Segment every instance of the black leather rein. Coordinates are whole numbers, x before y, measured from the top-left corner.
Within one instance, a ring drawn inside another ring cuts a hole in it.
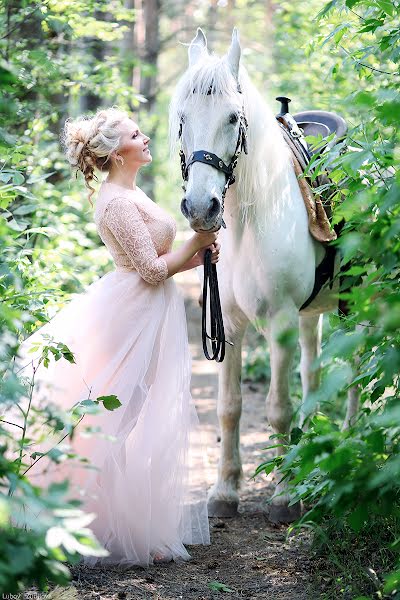
[[[211,258],[212,254],[210,249],[207,249],[204,257],[204,274],[202,304],[202,343],[205,356],[208,360],[215,360],[222,363],[225,355],[225,343],[234,344],[225,339],[223,319],[220,301],[216,265],[211,262]],[[207,302],[208,288],[209,290],[210,324],[210,336],[207,332]],[[212,355],[208,352],[207,339],[211,341]]]
[[[219,292],[216,265],[211,262],[212,253],[210,249],[207,249],[204,256],[204,270],[202,316],[202,341],[205,357],[209,360],[223,361],[225,354],[225,343],[234,344],[225,339],[223,320]],[[221,219],[222,227],[227,228],[223,219],[224,201],[227,190],[236,180],[233,174],[239,155],[242,150],[247,154],[247,121],[243,111],[239,114],[239,133],[235,151],[229,164],[225,164],[223,160],[213,153],[205,150],[194,151],[190,156],[187,164],[183,148],[180,149],[181,169],[183,181],[187,181],[189,167],[195,162],[200,162],[207,164],[224,173],[226,177],[226,182],[223,189],[221,203]],[[211,336],[207,332],[207,309],[208,289],[209,291],[210,330]],[[211,340],[212,354],[208,352],[207,340]],[[182,121],[179,130],[179,138],[182,138]]]

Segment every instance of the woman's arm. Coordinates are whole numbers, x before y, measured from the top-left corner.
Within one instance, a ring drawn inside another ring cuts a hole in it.
[[[219,242],[215,241],[214,243],[207,247],[200,250],[181,267],[178,272],[189,270],[204,265],[204,255],[206,250],[209,249],[212,251],[211,261],[214,265],[218,262],[219,258],[219,254],[220,246]]]
[[[177,250],[158,256],[148,229],[139,210],[133,201],[125,197],[115,197],[108,204],[104,212],[103,220],[130,259],[132,264],[144,280],[151,284],[156,285],[176,273],[203,248],[207,247],[216,241],[217,233],[194,233],[191,238],[183,243]]]
[[[200,258],[197,252],[193,257],[188,260],[179,270],[178,272],[182,272],[185,271],[195,268],[202,265],[204,263],[202,263]]]

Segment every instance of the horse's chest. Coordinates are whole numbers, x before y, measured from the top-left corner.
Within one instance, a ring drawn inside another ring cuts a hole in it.
[[[250,318],[255,318],[266,314],[270,300],[274,292],[274,280],[270,273],[266,272],[262,265],[255,263],[249,264],[242,260],[240,260],[237,268],[233,274],[232,284],[236,301],[240,307]]]
[[[258,246],[254,239],[243,237],[240,244],[226,248],[226,257],[223,256],[224,244],[221,244],[221,270],[225,279],[224,294],[227,298],[231,298],[250,319],[260,318],[264,316],[271,310],[275,311],[287,301],[301,302],[301,297],[307,294],[313,283],[313,273],[312,268],[305,267],[303,260],[301,265],[287,248],[280,248],[272,235],[262,246]],[[308,264],[313,265],[312,256]]]
[[[236,304],[248,317],[253,318],[265,314],[268,306],[268,298],[273,294],[275,277],[268,270],[259,256],[243,240],[241,245],[234,246],[226,245],[221,239],[221,259],[218,268],[218,273],[220,281],[221,297],[225,304]]]

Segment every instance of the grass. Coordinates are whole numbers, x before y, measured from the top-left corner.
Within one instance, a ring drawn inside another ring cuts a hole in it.
[[[383,594],[384,574],[396,569],[397,553],[392,550],[390,546],[398,535],[398,526],[393,519],[386,519],[382,518],[369,523],[362,531],[356,533],[348,527],[340,526],[336,519],[326,519],[322,525],[323,529],[315,530],[313,545],[313,556],[311,561],[312,577],[310,586],[314,591],[318,590],[320,600],[355,600],[362,597],[370,599],[400,598],[400,591],[390,595]]]

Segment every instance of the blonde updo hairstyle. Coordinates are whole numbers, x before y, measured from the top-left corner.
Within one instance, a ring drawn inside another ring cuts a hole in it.
[[[124,111],[113,107],[106,109],[101,109],[93,116],[84,115],[76,119],[67,119],[61,137],[68,161],[73,166],[77,167],[76,176],[79,170],[83,173],[86,185],[89,190],[89,200],[93,207],[91,198],[95,190],[91,185],[92,180],[97,180],[95,169],[104,172],[108,172],[111,166],[111,154],[119,148],[121,133],[118,127],[121,122],[130,116]]]

